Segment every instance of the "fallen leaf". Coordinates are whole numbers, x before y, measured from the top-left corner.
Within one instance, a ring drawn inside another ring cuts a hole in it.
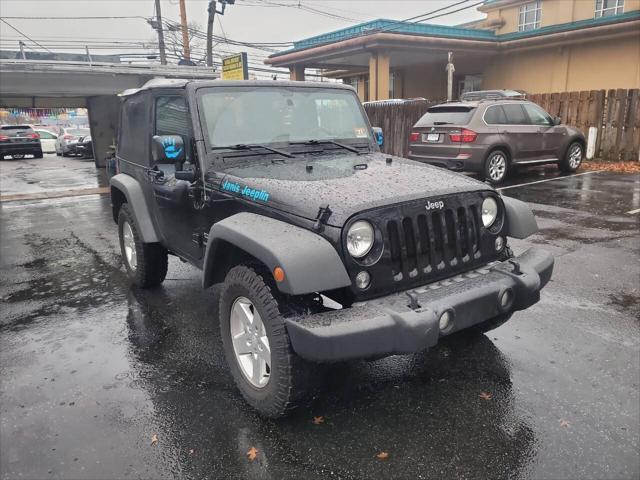
[[[570,422],[564,419],[560,419],[559,422],[560,426],[563,427],[568,427],[570,426]]]
[[[193,455],[194,453],[194,449],[190,449],[188,453],[190,454],[188,455]]]
[[[156,434],[153,434],[151,438],[151,445],[153,446],[157,444],[158,442],[158,438]]]
[[[383,460],[388,458],[390,453],[382,451],[376,455],[377,458]]]
[[[492,394],[487,392],[481,392],[479,395],[480,398],[486,401],[488,401],[492,399]]]
[[[250,447],[252,448],[247,452],[247,456],[249,460],[249,461],[253,461],[256,458],[259,451],[254,447]]]
[[[320,424],[324,423],[324,417],[322,416],[314,416],[312,423],[316,425],[320,425]]]

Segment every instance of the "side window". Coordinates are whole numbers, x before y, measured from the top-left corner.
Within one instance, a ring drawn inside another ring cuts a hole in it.
[[[514,104],[506,104],[502,105],[507,120],[507,124],[516,125],[529,125],[530,123],[528,118],[521,104],[516,103]]]
[[[191,132],[186,102],[184,98],[179,96],[158,96],[155,102],[155,135],[178,135],[182,136],[186,147],[185,152],[187,161],[190,161],[190,150]]]
[[[502,106],[498,105],[496,106],[492,106],[487,109],[484,115],[485,122],[489,125],[502,125],[507,124],[507,120]]]
[[[546,126],[553,125],[553,121],[550,115],[541,108],[536,105],[530,104],[524,104],[524,107],[527,113],[532,124],[537,125],[541,125]]]
[[[43,131],[39,132],[40,139],[53,139],[54,137],[51,133]]]
[[[140,165],[144,165],[148,163],[147,155],[149,142],[145,140],[148,133],[149,120],[148,111],[148,101],[143,94],[138,94],[126,99],[122,106],[119,139],[117,147],[117,155],[126,160]]]

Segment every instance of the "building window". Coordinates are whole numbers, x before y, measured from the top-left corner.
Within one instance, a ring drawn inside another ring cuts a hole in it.
[[[389,75],[389,87],[388,98],[390,99],[394,99],[396,95],[396,76],[394,72],[390,72]]]
[[[624,0],[596,0],[595,18],[597,18],[615,15],[623,13],[624,9]]]
[[[519,9],[519,16],[518,31],[527,31],[536,29],[540,27],[541,13],[541,7],[542,1],[538,0],[537,1],[524,4]]]

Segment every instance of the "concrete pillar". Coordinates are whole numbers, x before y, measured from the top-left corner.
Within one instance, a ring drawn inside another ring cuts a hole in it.
[[[389,84],[390,62],[390,57],[388,53],[380,52],[374,52],[369,59],[369,100],[385,100],[389,98]]]
[[[366,97],[365,88],[366,84],[364,76],[360,76],[358,77],[357,90],[358,96],[361,101],[364,102]]]
[[[87,98],[87,105],[91,135],[93,144],[95,166],[103,169],[106,165],[106,155],[111,145],[115,145],[117,138],[121,99],[116,95],[105,95]]]
[[[305,81],[305,69],[304,65],[297,64],[290,67],[289,66],[290,74],[290,80],[295,81]]]

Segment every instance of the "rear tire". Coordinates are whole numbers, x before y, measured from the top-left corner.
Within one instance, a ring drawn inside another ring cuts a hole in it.
[[[584,154],[584,149],[583,145],[579,142],[572,142],[569,146],[566,152],[564,157],[558,164],[559,169],[564,173],[573,173],[578,170],[582,162]]]
[[[121,251],[126,270],[129,277],[138,287],[147,288],[159,285],[164,281],[168,268],[168,251],[158,243],[143,243],[133,216],[126,202],[121,206],[118,216],[118,228]]]
[[[509,165],[509,161],[507,153],[502,150],[494,150],[490,152],[485,161],[483,173],[485,179],[495,186],[503,182],[507,177]]]
[[[296,355],[292,349],[284,320],[273,292],[276,288],[270,280],[268,273],[261,273],[254,267],[241,265],[233,268],[228,272],[220,294],[220,308],[219,315],[221,336],[226,360],[235,382],[246,401],[262,415],[273,418],[282,416],[295,406],[295,402],[307,392],[313,366]]]

